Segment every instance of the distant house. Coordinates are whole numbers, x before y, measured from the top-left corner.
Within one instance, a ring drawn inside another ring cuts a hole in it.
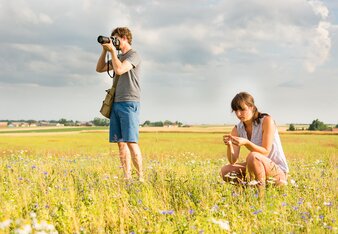
[[[23,123],[24,122],[13,122],[12,121],[11,126],[16,127],[21,127]]]
[[[22,122],[20,126],[21,127],[29,127],[29,123],[23,122]]]
[[[8,122],[0,122],[0,128],[4,128],[8,127]]]
[[[47,121],[41,121],[40,124],[40,126],[57,126],[58,123],[51,123]]]
[[[79,126],[94,126],[92,122],[76,122],[76,124],[74,125]]]

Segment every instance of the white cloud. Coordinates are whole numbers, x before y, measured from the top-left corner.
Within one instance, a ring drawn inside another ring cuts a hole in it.
[[[321,1],[317,0],[312,0],[308,2],[315,14],[320,16],[321,20],[319,21],[318,26],[314,29],[312,34],[310,38],[309,49],[307,57],[305,64],[306,69],[310,72],[314,72],[318,66],[324,63],[328,58],[330,54],[331,44],[331,40],[330,33],[331,23],[325,20],[329,14],[329,10]]]
[[[308,2],[312,8],[315,13],[315,14],[320,15],[322,19],[323,19],[327,18],[329,14],[329,10],[328,9],[324,4],[324,3],[318,0],[312,0],[308,1]]]
[[[313,30],[313,36],[311,42],[309,51],[305,64],[306,67],[309,72],[314,72],[317,66],[318,66],[324,63],[328,58],[330,54],[331,44],[331,40],[329,31],[331,26],[330,22],[321,21],[316,29]]]
[[[220,106],[224,107],[234,93],[244,90],[252,91],[256,95],[267,95],[262,100],[277,103],[284,101],[285,93],[292,89],[296,96],[297,90],[308,88],[302,92],[302,97],[320,91],[321,87],[308,87],[306,79],[320,79],[336,77],[336,67],[331,66],[337,62],[336,50],[337,26],[334,14],[338,5],[327,1],[311,0],[285,0],[281,1],[261,0],[239,0],[235,1],[225,0],[208,1],[204,0],[172,1],[135,1],[77,0],[71,1],[61,0],[52,2],[40,0],[0,0],[0,20],[5,23],[0,25],[0,40],[0,85],[28,85],[41,88],[60,87],[69,89],[66,98],[70,99],[74,86],[107,84],[111,82],[105,75],[95,73],[95,66],[102,47],[95,41],[98,35],[108,35],[115,26],[129,26],[133,33],[133,46],[140,54],[143,59],[142,91],[144,96],[145,110],[144,115],[153,120],[162,111],[161,115],[189,121],[189,117],[200,118],[194,122],[200,121],[207,122],[210,116],[219,122],[223,121],[224,110],[217,110]],[[202,114],[197,111],[202,109],[209,110],[210,105],[219,112]],[[161,107],[165,103],[173,110],[166,113],[167,106]],[[0,99],[9,99],[5,95],[0,93]],[[93,100],[90,93],[85,101]],[[191,107],[191,113],[186,114],[187,107]],[[175,104],[182,103],[182,107]]]

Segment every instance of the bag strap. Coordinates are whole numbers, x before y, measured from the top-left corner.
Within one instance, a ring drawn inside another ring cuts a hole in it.
[[[110,70],[109,68],[110,62],[109,57],[109,53],[107,53],[107,72],[109,76],[113,79],[113,83],[112,87],[116,88],[117,86],[118,81],[120,76],[118,74],[117,76],[114,70],[113,72],[113,76],[110,75],[109,70]]]
[[[118,81],[120,77],[120,75],[116,75],[115,73],[115,76],[112,87],[114,87],[116,89]]]

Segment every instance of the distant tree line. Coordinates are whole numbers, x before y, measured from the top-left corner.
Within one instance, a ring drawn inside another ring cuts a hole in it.
[[[317,119],[316,119],[312,121],[312,122],[306,130],[315,131],[331,131],[332,129],[333,128],[329,126],[321,121]],[[290,124],[288,130],[288,131],[305,130],[304,128],[300,129],[297,129],[294,124]],[[338,123],[336,126],[335,124],[335,128],[338,128]]]
[[[159,121],[151,122],[150,120],[146,120],[142,125],[144,127],[156,127],[171,126],[175,126],[182,127],[183,125],[184,124],[178,121],[172,122],[168,120],[163,121]]]

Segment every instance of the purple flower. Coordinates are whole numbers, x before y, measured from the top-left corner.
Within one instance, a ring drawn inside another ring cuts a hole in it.
[[[34,165],[30,168],[35,169],[36,169],[36,166]]]
[[[211,211],[215,211],[214,212],[218,210],[219,209],[218,205],[214,205],[211,209]]]
[[[233,191],[232,194],[233,197],[238,197],[240,195],[238,194],[237,193]]]
[[[174,211],[172,210],[163,210],[158,212],[160,212],[160,214],[166,215],[170,215],[174,214]]]
[[[287,204],[286,202],[282,202],[281,204],[283,207],[288,205]]]
[[[294,206],[292,207],[294,210],[298,210],[300,208],[298,206]]]
[[[252,213],[256,215],[263,212],[262,211],[261,209],[260,209],[255,211]]]
[[[192,209],[190,209],[189,212],[190,215],[194,214],[194,210]]]
[[[43,173],[44,175],[48,175],[48,172],[44,171]]]
[[[332,226],[327,225],[325,226],[323,227],[330,230],[332,230]]]
[[[301,204],[303,204],[304,200],[303,198],[300,198],[298,202],[299,206]]]
[[[322,221],[324,219],[324,215],[319,215],[319,217]]]

